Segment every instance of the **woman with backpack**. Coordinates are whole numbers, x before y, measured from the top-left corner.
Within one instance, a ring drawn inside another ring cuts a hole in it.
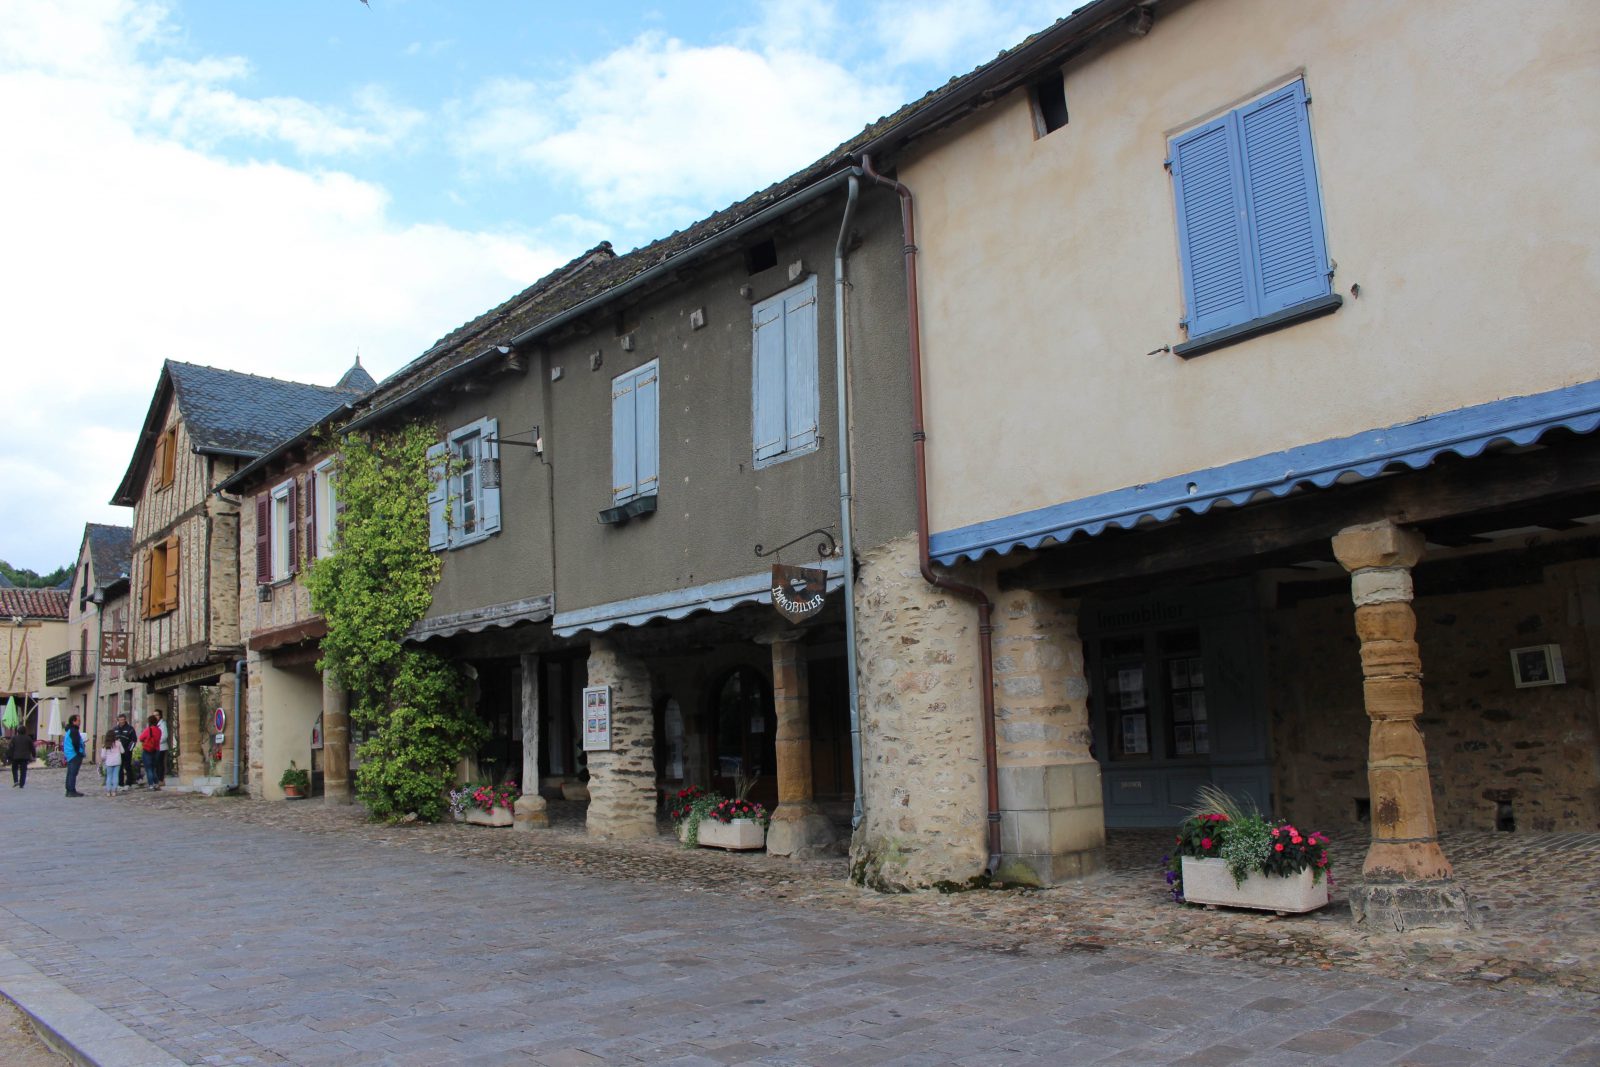
[[[35,757],[35,748],[34,739],[20,726],[14,730],[7,747],[7,754],[11,767],[14,787],[21,788],[25,787],[28,768]]]
[[[157,768],[158,762],[163,755],[162,748],[162,735],[159,715],[151,714],[147,721],[147,725],[139,737],[144,775],[150,789],[159,790],[161,786]]]

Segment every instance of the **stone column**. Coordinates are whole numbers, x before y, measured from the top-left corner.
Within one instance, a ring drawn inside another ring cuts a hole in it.
[[[220,757],[212,771],[213,776],[220,778],[224,788],[232,782],[235,747],[242,744],[243,738],[240,719],[243,712],[242,702],[236,708],[235,693],[237,686],[235,675],[230,669],[221,675],[216,688],[216,707],[224,708],[228,726],[224,733],[225,739],[221,746],[215,745],[213,739],[211,707],[203,707],[202,714],[204,719],[202,726],[207,732],[204,739],[209,747],[220,750]],[[242,778],[245,765],[245,753],[240,749],[240,773]]]
[[[1089,691],[1078,627],[1077,604],[1050,593],[1012,591],[997,598],[993,636],[1001,824],[1002,862],[996,877],[1008,882],[1050,886],[1091,874],[1103,868],[1105,839],[1104,808],[1099,765],[1090,753],[1092,736],[1087,703]]]
[[[837,839],[831,823],[815,804],[811,749],[809,692],[806,659],[797,635],[791,631],[760,640],[771,647],[774,705],[775,709],[778,806],[772,814],[767,836],[767,850],[770,855],[806,858],[829,853]]]
[[[1472,921],[1466,893],[1453,881],[1453,870],[1439,846],[1423,735],[1415,722],[1422,711],[1421,666],[1416,634],[1411,571],[1424,552],[1424,538],[1418,531],[1385,521],[1342,529],[1333,539],[1334,555],[1351,576],[1366,709],[1371,723],[1368,759],[1372,838],[1363,869],[1364,885],[1351,888],[1354,920],[1403,930],[1414,927],[1458,926]]]
[[[176,687],[171,698],[173,724],[176,728],[175,733],[179,746],[176,774],[180,781],[190,783],[203,775],[202,746],[211,740],[203,731],[203,711],[200,687],[192,684],[183,684]]]
[[[541,664],[538,655],[524,654],[520,656],[521,672],[521,715],[523,756],[520,781],[521,793],[515,803],[514,829],[525,830],[549,826],[546,801],[539,792],[539,750],[541,723],[539,700],[539,675]]]
[[[611,750],[588,753],[590,803],[587,811],[586,830],[591,837],[646,838],[657,834],[653,723],[650,680],[647,669],[638,659],[620,650],[613,639],[597,638],[591,642],[587,676],[590,686],[608,685],[611,689]]]
[[[350,724],[348,692],[336,680],[330,670],[322,673],[322,716],[324,803],[330,806],[346,805],[351,802],[353,794],[350,770]]]

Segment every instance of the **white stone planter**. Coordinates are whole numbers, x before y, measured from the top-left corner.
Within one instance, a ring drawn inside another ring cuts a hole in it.
[[[1313,871],[1308,869],[1293,876],[1269,876],[1254,874],[1247,876],[1242,885],[1237,885],[1224,860],[1184,856],[1182,862],[1184,899],[1190,903],[1250,908],[1286,914],[1310,912],[1326,905],[1329,899],[1327,876],[1314,881]]]
[[[487,813],[476,807],[469,807],[465,812],[464,821],[472,825],[499,827],[509,827],[513,825],[514,819],[514,814],[511,809],[496,807]]]
[[[758,821],[751,819],[736,819],[728,823],[723,823],[710,818],[703,818],[698,825],[697,841],[700,846],[735,850],[758,850],[764,848],[766,830]]]

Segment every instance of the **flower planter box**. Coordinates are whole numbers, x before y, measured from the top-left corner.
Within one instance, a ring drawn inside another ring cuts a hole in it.
[[[1184,899],[1191,903],[1260,909],[1284,914],[1309,912],[1327,905],[1329,898],[1327,877],[1314,882],[1312,870],[1308,869],[1292,876],[1267,876],[1253,873],[1246,877],[1242,885],[1237,885],[1224,860],[1183,856],[1182,861]]]
[[[735,819],[727,824],[706,817],[700,821],[698,828],[698,844],[703,847],[721,848],[728,850],[758,850],[765,847],[765,828],[755,819]]]
[[[464,821],[472,825],[499,827],[509,827],[513,825],[514,819],[513,810],[499,807],[487,812],[475,807],[467,808],[464,817]]]

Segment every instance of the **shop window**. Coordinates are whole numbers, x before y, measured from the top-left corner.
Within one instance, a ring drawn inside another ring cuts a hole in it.
[[[750,667],[740,667],[728,674],[717,689],[715,699],[716,723],[715,775],[731,781],[741,778],[752,781],[762,775],[775,773],[776,755],[775,740],[776,726],[770,685],[760,672]]]
[[[1205,757],[1211,753],[1210,710],[1207,706],[1204,658],[1197,629],[1182,629],[1151,635],[1144,634],[1103,639],[1100,646],[1100,670],[1106,702],[1106,734],[1112,761],[1141,761]]]

